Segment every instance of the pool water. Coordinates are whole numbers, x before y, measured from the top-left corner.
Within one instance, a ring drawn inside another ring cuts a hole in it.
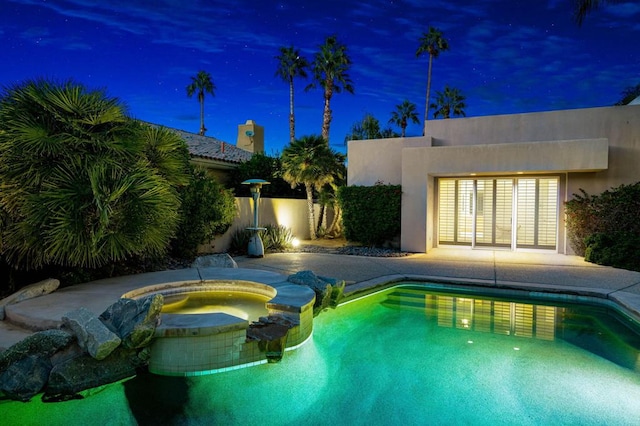
[[[162,309],[162,313],[183,314],[195,314],[220,312],[229,314],[250,321],[257,321],[262,316],[267,316],[269,312],[265,304],[271,299],[271,297],[253,293],[236,291],[205,291],[201,292],[192,292],[181,294],[173,295],[166,298],[165,304]]]
[[[266,364],[208,376],[182,378],[145,375],[95,391],[88,399],[45,405],[36,398],[30,403],[0,402],[3,424],[86,424],[89,419],[91,424],[256,425],[350,425],[499,424],[536,425],[540,424],[623,425],[639,424],[640,408],[639,338],[633,325],[600,307],[550,306],[538,302],[488,299],[475,295],[430,293],[411,287],[390,289],[326,312],[315,319],[313,339],[301,347],[287,353],[280,364]]]

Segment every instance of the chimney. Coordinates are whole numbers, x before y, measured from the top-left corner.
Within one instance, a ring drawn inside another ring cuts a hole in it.
[[[238,125],[237,147],[253,153],[264,152],[264,127],[256,124],[253,120],[247,120],[245,124]]]

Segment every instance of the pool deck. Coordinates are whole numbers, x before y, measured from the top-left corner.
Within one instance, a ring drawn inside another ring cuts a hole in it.
[[[268,254],[263,258],[235,257],[239,269],[208,268],[175,270],[113,278],[61,289],[51,294],[20,302],[7,308],[30,328],[42,329],[48,326],[55,327],[63,314],[83,306],[98,315],[123,294],[136,288],[168,281],[215,279],[237,279],[267,283],[280,281],[290,274],[303,270],[310,270],[321,276],[343,279],[347,282],[346,293],[356,293],[391,281],[406,280],[426,280],[477,286],[496,289],[515,289],[602,298],[615,302],[640,318],[640,273],[590,264],[579,257],[545,253],[440,248],[431,250],[426,254],[415,254],[403,257],[369,257],[319,253],[286,253]],[[0,320],[0,351],[29,335],[30,331]]]

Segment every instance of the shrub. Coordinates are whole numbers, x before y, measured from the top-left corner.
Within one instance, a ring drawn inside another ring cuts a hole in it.
[[[265,252],[279,252],[284,251],[292,247],[293,234],[290,229],[283,226],[269,224],[265,226],[265,230],[259,231],[264,246]],[[230,244],[230,252],[238,254],[247,254],[248,245],[254,231],[247,230],[248,226],[236,229],[232,236]]]
[[[340,187],[338,193],[338,200],[340,204],[345,237],[350,241],[359,242],[365,245],[372,246],[381,245],[399,235],[401,227],[401,186],[377,184],[369,187],[359,186]]]
[[[602,265],[612,266],[627,269],[640,271],[640,257],[638,254],[638,247],[640,247],[640,235],[630,235],[624,232],[620,232],[613,234],[597,233],[587,237],[585,242],[586,248],[584,257],[586,261]]]
[[[293,234],[289,228],[281,225],[266,225],[264,231],[261,231],[261,237],[265,246],[265,250],[272,252],[284,251],[292,247]]]
[[[176,188],[187,183],[187,165],[184,161],[185,143],[174,133],[162,128],[152,128],[128,117],[125,107],[115,98],[110,98],[103,91],[90,90],[74,82],[58,83],[37,79],[6,88],[0,98],[0,181],[4,184],[0,196],[0,208],[5,219],[0,230],[1,252],[12,267],[31,269],[51,265],[93,268],[137,256],[156,256],[165,252],[177,227],[180,202]]]
[[[171,243],[172,255],[181,258],[191,258],[196,257],[198,246],[226,232],[232,224],[237,212],[234,195],[231,190],[226,189],[212,177],[208,176],[204,170],[197,168],[192,168],[189,185],[183,188],[180,193],[182,202],[180,210],[180,223],[175,237]]]
[[[640,242],[640,222],[636,219],[640,209],[640,182],[630,185],[624,185],[608,190],[597,196],[591,196],[581,189],[581,194],[574,194],[574,199],[565,203],[566,211],[566,224],[569,241],[576,254],[585,256],[585,260],[600,264],[632,269],[640,270],[640,260],[636,252]]]

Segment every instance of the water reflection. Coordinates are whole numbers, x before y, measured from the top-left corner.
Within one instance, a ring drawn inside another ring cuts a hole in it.
[[[124,391],[131,412],[139,425],[166,424],[184,424],[186,417],[185,408],[188,404],[189,398],[189,378],[181,377],[160,376],[149,373],[142,373],[124,383]]]
[[[471,298],[467,295],[461,295],[426,292],[424,288],[398,287],[387,294],[387,298],[382,303],[385,307],[419,309],[424,311],[427,321],[441,327],[518,337],[546,340],[550,341],[560,339],[607,359],[621,366],[640,372],[640,339],[630,323],[623,320],[620,315],[602,307],[594,306],[552,306],[547,304],[478,297]]]

